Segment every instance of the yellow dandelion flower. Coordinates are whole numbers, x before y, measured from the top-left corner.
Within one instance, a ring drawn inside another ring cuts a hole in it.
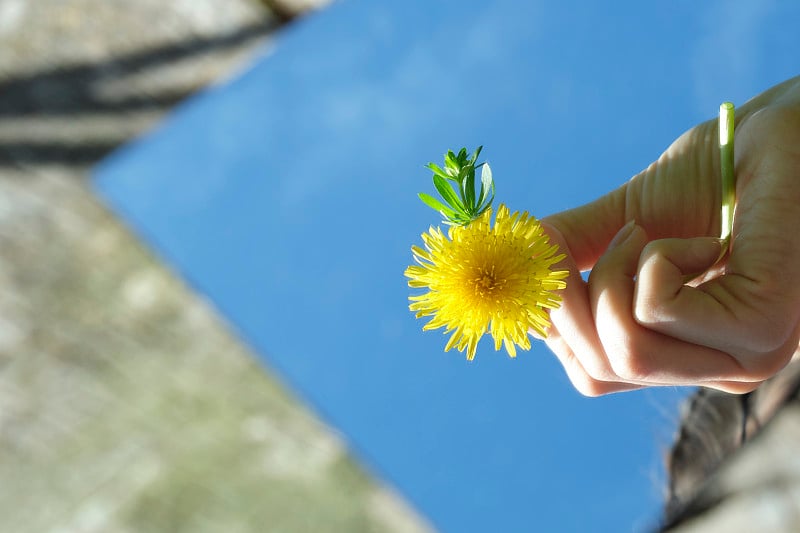
[[[551,245],[538,220],[526,212],[509,214],[509,209],[500,203],[493,228],[491,224],[491,207],[466,226],[451,226],[446,236],[438,226],[421,235],[427,250],[412,245],[412,251],[417,265],[409,266],[405,271],[410,287],[428,289],[426,293],[410,297],[410,308],[418,317],[433,316],[423,329],[427,330],[445,327],[445,333],[453,332],[444,351],[455,347],[462,352],[466,349],[468,361],[474,358],[478,341],[487,331],[491,333],[497,351],[503,344],[511,357],[516,357],[516,345],[526,350],[530,348],[529,328],[545,337],[549,322],[548,310],[559,307],[561,299],[555,291],[565,288],[568,271],[552,271],[551,267],[566,256],[557,253],[558,245]]]

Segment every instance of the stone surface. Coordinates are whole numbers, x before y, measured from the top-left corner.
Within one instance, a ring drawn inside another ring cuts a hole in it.
[[[136,2],[83,0],[57,1],[0,0],[0,96],[0,165],[90,165],[121,143],[147,130],[172,106],[193,92],[229,74],[258,48],[266,46],[272,32],[280,26],[280,20],[257,4],[243,0],[226,2],[210,0],[164,2],[141,0]]]
[[[424,531],[429,529],[391,490],[372,480],[350,457],[342,438],[325,426],[262,368],[210,305],[165,268],[92,196],[87,183],[90,168],[104,153],[153,126],[178,100],[239,68],[255,50],[262,50],[281,21],[261,4],[241,0],[123,1],[97,0],[0,0],[0,285],[0,518],[0,532],[201,532],[326,531],[359,532]]]
[[[662,531],[699,532],[795,532],[800,521],[800,458],[797,453],[797,443],[800,438],[800,357],[796,353],[794,359],[777,375],[763,383],[749,395],[733,395],[711,390],[698,391],[684,407],[685,411],[677,441],[670,452],[671,494]]]

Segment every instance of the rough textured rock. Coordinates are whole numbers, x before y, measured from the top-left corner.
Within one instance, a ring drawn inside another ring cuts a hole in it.
[[[154,258],[92,195],[86,182],[90,166],[111,149],[155,124],[179,99],[235,70],[255,50],[262,50],[281,21],[259,3],[240,0],[123,1],[99,0],[0,0],[0,287],[0,500],[0,532],[105,532],[424,531],[428,527],[391,491],[373,481],[349,456],[341,438],[320,423],[263,369],[207,302],[186,287]]]
[[[795,533],[800,523],[800,456],[797,452],[797,444],[800,440],[800,357],[796,357],[786,368],[748,395],[738,396],[715,391],[699,391],[688,403],[677,441],[670,454],[671,493],[663,531],[688,533],[725,532],[748,532]]]
[[[241,1],[199,0],[168,2],[141,0],[136,2],[85,0],[56,1],[0,0],[0,145],[0,165],[89,165],[123,142],[147,130],[171,107],[189,94],[226,75],[267,40],[280,23],[276,17],[253,2]]]

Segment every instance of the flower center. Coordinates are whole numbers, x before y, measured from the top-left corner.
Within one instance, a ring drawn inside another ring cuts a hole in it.
[[[488,268],[484,268],[480,270],[477,277],[473,280],[475,292],[480,296],[484,297],[496,291],[502,289],[506,282],[504,278],[497,276],[494,266]]]

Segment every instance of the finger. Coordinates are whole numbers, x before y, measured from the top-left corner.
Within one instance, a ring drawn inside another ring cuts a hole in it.
[[[725,275],[698,287],[719,305],[710,309],[711,314],[701,317],[708,344],[733,354],[753,375],[760,374],[766,376],[778,371],[788,361],[797,345],[800,319],[800,232],[795,230],[800,222],[800,152],[796,149],[800,141],[800,104],[792,107],[770,107],[753,114],[737,133],[737,146],[735,168],[737,179],[737,201],[732,251],[727,263]],[[681,322],[689,322],[693,317],[679,314],[675,317]]]
[[[613,393],[637,390],[649,386],[674,386],[670,384],[658,384],[654,383],[644,384],[627,383],[619,381],[606,382],[594,379],[587,373],[574,353],[567,343],[556,330],[552,330],[545,341],[546,345],[556,356],[566,373],[568,378],[576,390],[583,395],[589,397],[596,397]],[[763,381],[749,382],[720,381],[722,382],[706,382],[702,386],[733,394],[742,394],[750,392],[757,388]]]
[[[583,395],[589,397],[596,397],[613,393],[636,390],[649,386],[673,386],[672,384],[654,383],[643,384],[627,383],[620,381],[613,381],[607,382],[594,379],[587,373],[574,353],[562,336],[553,327],[545,340],[546,346],[554,353],[561,364],[574,388]],[[750,392],[757,388],[763,381],[747,382],[722,381],[703,383],[703,386],[732,394],[742,394]]]
[[[562,291],[562,304],[559,309],[552,310],[550,315],[552,324],[546,340],[547,345],[560,361],[573,385],[578,391],[587,396],[596,396],[610,393],[637,389],[643,386],[666,386],[675,384],[673,380],[663,383],[650,380],[646,382],[625,382],[614,373],[597,334],[588,297],[587,285],[582,279],[569,255],[569,250],[559,232],[551,226],[544,225],[553,242],[559,245],[568,255],[564,262],[557,266],[570,271],[566,289]],[[722,382],[707,381],[704,385],[728,392],[739,393],[751,390],[756,386],[734,382]],[[625,231],[631,229],[632,225],[620,231],[616,241],[623,239]]]
[[[685,341],[714,347],[716,343],[709,337],[708,330],[717,330],[730,325],[729,310],[703,290],[683,284],[685,280],[711,267],[723,252],[722,240],[706,237],[688,239],[662,239],[648,243],[640,255],[634,299],[634,316],[639,323],[649,328]]]
[[[560,360],[574,386],[582,393],[589,396],[637,388],[642,385],[668,385],[673,383],[656,383],[652,381],[637,383],[623,379],[614,371],[599,337],[589,298],[588,285],[583,280],[570,254],[569,248],[558,230],[544,223],[543,228],[550,234],[551,242],[559,245],[560,249],[567,253],[567,258],[556,267],[570,271],[565,290],[561,291],[562,301],[559,308],[551,310],[550,315],[552,325],[547,344]],[[610,249],[626,238],[635,226],[632,220],[620,230],[611,242]]]
[[[562,302],[559,308],[551,310],[550,317],[553,329],[558,331],[562,338],[566,340],[573,355],[578,358],[582,367],[589,377],[598,381],[613,382],[618,380],[611,370],[596,331],[589,300],[587,287],[572,257],[570,249],[559,231],[550,225],[542,224],[552,240],[568,256],[556,267],[570,271],[566,283],[566,288],[561,291]]]
[[[800,189],[797,185],[797,166],[800,160],[778,143],[790,134],[775,127],[775,123],[786,118],[787,112],[769,114],[761,112],[753,116],[737,140],[742,148],[737,159],[737,173],[741,177],[733,246],[724,275],[698,285],[696,289],[684,287],[677,275],[695,268],[690,264],[701,256],[708,259],[714,254],[712,240],[666,240],[652,243],[643,255],[638,280],[635,314],[640,323],[654,330],[729,353],[738,359],[751,378],[770,376],[784,366],[796,347],[800,333],[800,269],[800,231],[785,231],[800,222]],[[766,137],[770,140],[767,147],[760,146]],[[771,138],[777,129],[781,135]]]
[[[764,380],[760,380],[758,381],[748,382],[726,381],[702,383],[702,387],[710,388],[731,394],[743,394],[754,391],[762,384]]]
[[[591,377],[583,367],[573,351],[557,330],[552,328],[545,342],[549,349],[556,355],[575,389],[583,395],[589,397],[595,397],[612,393],[633,390],[641,388],[639,385],[616,382],[606,382],[597,380]]]
[[[635,226],[629,235],[616,246],[610,248],[597,263],[591,274],[589,282],[589,297],[600,341],[613,371],[621,380],[636,383],[684,385],[689,384],[712,384],[727,381],[752,381],[735,359],[724,352],[685,342],[646,328],[635,321],[633,314],[633,306],[635,287],[634,279],[637,273],[640,254],[647,242],[647,236],[640,227]]]

